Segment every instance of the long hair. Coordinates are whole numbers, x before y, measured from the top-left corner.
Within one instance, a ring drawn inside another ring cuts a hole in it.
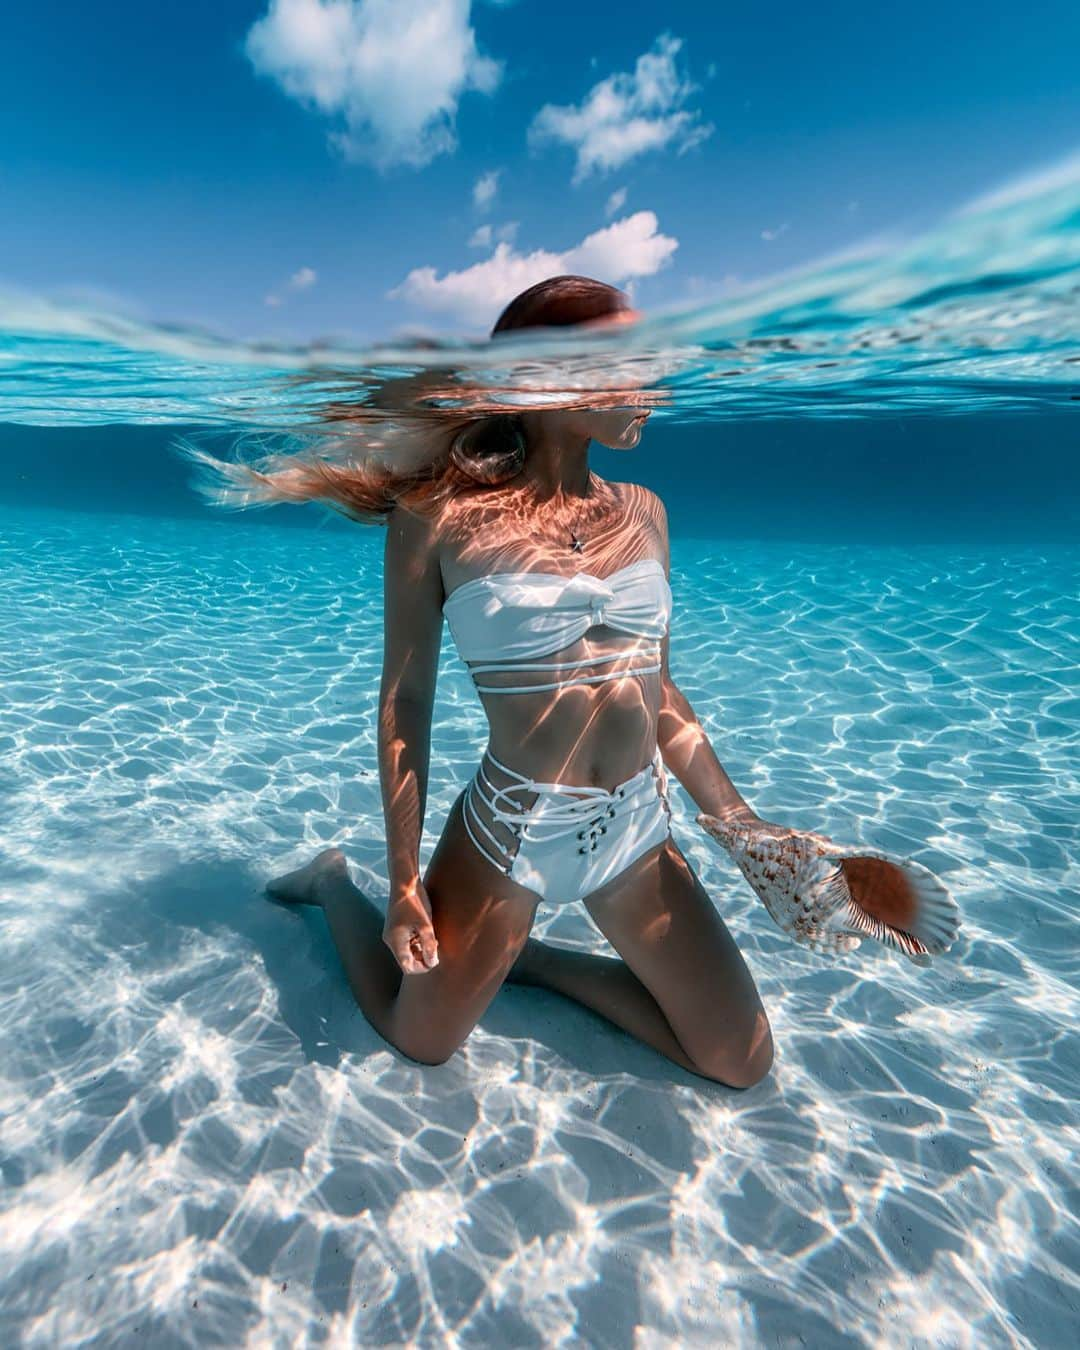
[[[336,417],[354,425],[340,434],[289,437],[287,448],[263,454],[252,462],[219,459],[191,440],[179,441],[174,448],[198,468],[194,486],[215,505],[236,510],[279,503],[318,501],[359,522],[385,523],[397,502],[414,511],[429,511],[463,489],[504,482],[519,471],[526,455],[521,418],[514,414],[477,414],[416,407],[415,396],[424,391],[424,377],[412,377],[384,385],[374,401]],[[631,308],[625,293],[605,283],[574,274],[545,279],[522,292],[505,307],[492,329],[492,337],[514,330],[571,326],[612,317]]]

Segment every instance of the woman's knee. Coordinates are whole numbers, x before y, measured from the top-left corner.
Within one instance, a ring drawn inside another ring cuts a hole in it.
[[[762,1012],[755,1017],[752,1027],[745,1033],[729,1034],[701,1047],[691,1057],[701,1075],[735,1089],[746,1089],[762,1081],[770,1071],[774,1058],[774,1046],[767,1016]]]
[[[406,1031],[395,1028],[387,1028],[383,1033],[386,1039],[405,1057],[417,1063],[428,1066],[437,1066],[445,1063],[464,1045],[467,1035],[461,1036],[428,1028],[418,1031]]]
[[[437,1067],[448,1062],[461,1046],[446,1047],[436,1046],[423,1046],[415,1048],[408,1048],[399,1045],[395,1048],[407,1058],[418,1064],[428,1067]]]
[[[453,1016],[446,1010],[442,1016],[402,1016],[403,1009],[398,1008],[379,1031],[401,1054],[419,1064],[435,1066],[445,1063],[464,1046],[475,1024],[467,1019]]]

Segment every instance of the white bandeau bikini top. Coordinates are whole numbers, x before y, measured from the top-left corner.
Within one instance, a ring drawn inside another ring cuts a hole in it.
[[[455,588],[445,600],[443,610],[459,655],[470,665],[473,674],[495,671],[571,671],[624,659],[629,655],[648,655],[655,663],[649,666],[556,680],[549,684],[476,686],[480,693],[535,692],[571,684],[590,684],[661,670],[659,641],[667,633],[673,599],[661,562],[644,558],[602,578],[584,572],[567,576],[545,572],[501,572],[475,578]],[[571,662],[536,664],[532,659],[558,652],[583,637],[593,627],[600,625],[652,640],[652,645]]]

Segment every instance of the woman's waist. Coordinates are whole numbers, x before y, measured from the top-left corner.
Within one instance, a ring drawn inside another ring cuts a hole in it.
[[[523,715],[524,709],[513,710],[501,708],[489,718],[488,753],[507,767],[534,780],[613,790],[651,762],[657,747],[659,696],[653,702],[645,703],[639,698],[636,705],[614,705],[589,709],[584,716],[570,718],[530,719]]]

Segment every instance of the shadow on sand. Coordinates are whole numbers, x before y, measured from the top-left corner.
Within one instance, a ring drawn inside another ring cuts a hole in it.
[[[296,1036],[305,1059],[337,1067],[343,1053],[366,1054],[388,1050],[410,1063],[370,1027],[355,1004],[321,911],[312,906],[289,906],[272,901],[264,894],[265,879],[249,864],[228,860],[201,860],[178,865],[149,883],[141,882],[94,903],[106,928],[114,908],[137,926],[141,909],[164,956],[184,927],[219,937],[224,927],[236,934],[235,950],[261,962],[278,992],[278,1016]],[[615,1072],[654,1082],[691,1085],[707,1096],[730,1094],[730,1090],[684,1071],[588,1010],[544,990],[505,985],[479,1024],[488,1034],[515,1041],[534,1041],[565,1061],[567,1067],[603,1080]]]

